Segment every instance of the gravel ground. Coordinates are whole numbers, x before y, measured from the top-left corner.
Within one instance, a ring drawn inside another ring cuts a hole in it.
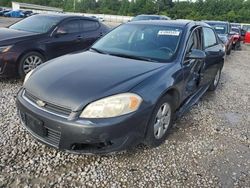
[[[242,51],[232,52],[231,56],[227,58],[222,74],[222,79],[215,93],[207,93],[198,104],[193,107],[187,114],[177,121],[166,142],[158,148],[152,149],[142,146],[137,147],[130,151],[116,155],[97,156],[75,155],[61,152],[43,145],[38,142],[23,129],[16,114],[15,99],[16,94],[22,83],[18,80],[12,80],[0,79],[0,187],[250,187],[250,107],[249,103],[250,93],[250,60],[250,46],[243,46]]]

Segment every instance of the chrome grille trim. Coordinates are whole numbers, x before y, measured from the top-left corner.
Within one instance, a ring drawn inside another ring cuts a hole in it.
[[[22,98],[32,105],[41,110],[48,113],[62,118],[67,119],[69,118],[69,116],[61,114],[56,113],[46,109],[46,108],[38,106],[37,104],[25,96],[25,91],[26,93],[25,89],[22,94]]]

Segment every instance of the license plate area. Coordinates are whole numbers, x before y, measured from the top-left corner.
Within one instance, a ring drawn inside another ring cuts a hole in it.
[[[22,121],[25,123],[26,127],[36,134],[42,137],[43,137],[47,136],[47,131],[44,126],[44,123],[31,115],[30,114],[24,113],[25,114],[21,114]]]

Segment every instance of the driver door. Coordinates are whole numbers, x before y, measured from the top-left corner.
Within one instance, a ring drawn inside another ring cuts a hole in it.
[[[196,59],[192,59],[188,58],[188,56],[192,51],[194,49],[202,50],[202,30],[200,27],[195,29],[194,30],[190,36],[187,44],[186,49],[185,57],[183,63],[183,75],[185,80],[185,84],[184,88],[185,92],[184,94],[185,98],[193,94],[201,87],[202,72],[205,62],[204,64],[204,60]]]
[[[80,20],[78,19],[74,19],[63,22],[61,25],[59,25],[57,29],[54,33],[50,40],[47,44],[47,48],[49,53],[49,59],[50,59],[67,54],[72,52],[77,51],[80,49],[82,38],[83,40],[83,33],[81,33],[80,28]]]

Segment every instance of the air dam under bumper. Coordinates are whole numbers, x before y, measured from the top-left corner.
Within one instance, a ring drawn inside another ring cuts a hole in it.
[[[22,97],[23,89],[18,92],[17,101],[18,112],[22,120],[22,123],[29,132],[38,140],[50,146],[52,146],[58,149],[74,153],[93,153],[98,154],[114,152],[125,150],[140,143],[143,139],[145,134],[145,130],[150,112],[147,110],[133,114],[122,116],[115,118],[86,120],[80,119],[69,120],[49,113],[38,108],[27,101]]]

